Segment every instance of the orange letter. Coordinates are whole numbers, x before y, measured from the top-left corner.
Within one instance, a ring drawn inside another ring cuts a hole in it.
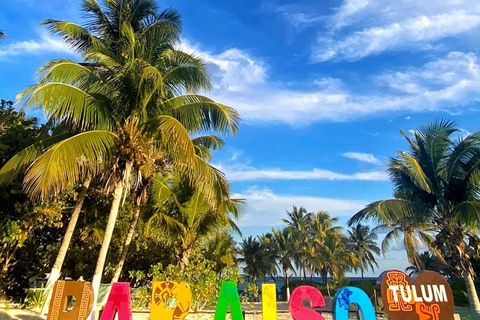
[[[93,288],[91,284],[87,282],[75,281],[69,281],[57,280],[54,286],[49,311],[47,316],[47,320],[85,320],[90,313],[93,307]],[[68,305],[72,298],[76,300],[72,309],[68,311]]]

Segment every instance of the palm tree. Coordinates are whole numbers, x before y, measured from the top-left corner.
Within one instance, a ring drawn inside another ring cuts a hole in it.
[[[430,222],[437,226],[438,231],[435,235],[435,240],[432,244],[449,264],[460,272],[466,283],[471,307],[480,316],[480,305],[473,281],[474,273],[467,252],[468,246],[465,240],[479,223],[480,202],[477,197],[480,191],[480,135],[476,133],[460,138],[453,138],[454,134],[459,131],[453,123],[448,121],[440,121],[431,123],[415,131],[413,140],[402,131],[401,132],[411,146],[409,152],[398,151],[397,157],[391,159],[389,165],[390,178],[394,185],[394,199],[379,201],[370,204],[351,219],[352,222],[373,219],[380,223],[395,224],[404,219],[422,222]]]
[[[248,238],[244,238],[240,244],[239,252],[241,256],[238,260],[245,265],[243,268],[244,272],[250,277],[252,283],[256,286],[257,280],[259,277],[263,276],[263,271],[264,269],[262,256],[263,252],[262,246],[259,240],[255,237],[249,236]]]
[[[370,231],[370,228],[359,223],[350,230],[347,230],[349,239],[349,243],[350,249],[354,251],[357,257],[360,261],[359,267],[360,267],[362,279],[364,278],[364,270],[368,270],[369,267],[373,273],[375,265],[378,269],[378,265],[373,254],[380,255],[380,248],[376,245],[377,235],[374,231]]]
[[[287,211],[288,219],[282,219],[282,220],[292,232],[295,243],[297,249],[293,258],[296,266],[300,273],[300,279],[306,278],[307,259],[309,255],[308,252],[308,241],[309,231],[308,229],[311,223],[311,213],[307,213],[306,209],[302,207],[298,208],[294,206],[291,212]],[[301,275],[303,270],[303,276]]]
[[[182,273],[188,264],[193,248],[200,244],[205,239],[226,228],[239,231],[237,227],[228,215],[231,214],[237,219],[240,210],[241,200],[230,199],[228,192],[223,192],[223,199],[214,205],[212,205],[201,191],[196,189],[190,185],[187,176],[179,179],[175,179],[176,183],[170,192],[165,190],[167,185],[164,180],[156,179],[153,187],[156,191],[154,198],[159,206],[157,213],[148,222],[147,230],[150,234],[154,230],[160,230],[165,234],[174,242],[179,243],[180,251],[178,255],[178,263]],[[164,195],[169,192],[168,196]]]
[[[203,253],[206,260],[211,261],[214,265],[214,270],[218,275],[223,271],[225,267],[232,267],[237,265],[237,256],[236,243],[232,236],[228,232],[227,230],[221,230],[206,240],[203,246]]]
[[[324,272],[322,276],[324,283],[327,283],[327,276],[329,272],[334,282],[344,277],[345,271],[349,271],[355,268],[359,265],[359,259],[355,256],[355,252],[349,249],[348,240],[342,233],[328,233],[324,241],[322,249],[319,253],[319,257],[323,264]]]
[[[288,228],[283,228],[282,230],[272,229],[273,241],[273,245],[278,259],[279,269],[284,272],[285,279],[286,297],[286,301],[289,301],[290,297],[289,278],[289,270],[295,271],[292,262],[295,252],[294,242],[293,235],[292,231]]]
[[[372,231],[386,234],[381,244],[381,250],[384,255],[390,248],[393,242],[399,243],[403,233],[403,245],[406,251],[408,261],[418,269],[416,270],[424,270],[425,267],[421,258],[420,259],[419,250],[420,246],[426,246],[433,252],[438,252],[432,245],[434,238],[430,233],[436,229],[436,226],[430,223],[423,222],[418,222],[411,218],[399,219],[397,223],[382,224],[375,227]]]
[[[47,63],[39,72],[40,83],[27,89],[18,96],[25,107],[42,106],[50,122],[69,126],[73,131],[66,137],[58,138],[45,148],[45,144],[36,146],[17,157],[16,161],[23,167],[28,166],[25,178],[25,189],[32,197],[41,198],[60,192],[90,171],[94,176],[102,172],[109,172],[107,179],[113,194],[109,217],[93,280],[94,290],[98,291],[106,256],[120,205],[129,189],[135,189],[142,177],[154,174],[163,167],[172,166],[187,172],[201,189],[207,199],[213,201],[216,175],[204,174],[208,164],[197,156],[190,135],[211,130],[226,134],[234,134],[238,127],[238,114],[232,109],[193,93],[199,89],[209,89],[209,83],[202,60],[174,48],[178,40],[180,22],[178,14],[170,9],[156,15],[153,0],[129,1],[106,1],[103,10],[95,0],[84,0],[82,6],[91,19],[84,27],[67,22],[49,20],[45,22],[52,31],[60,35],[85,58],[85,63],[78,63],[68,60],[58,60]],[[13,163],[8,163],[1,170],[8,174],[17,169]]]

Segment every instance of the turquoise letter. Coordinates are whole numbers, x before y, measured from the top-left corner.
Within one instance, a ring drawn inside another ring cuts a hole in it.
[[[348,320],[348,312],[350,304],[356,304],[360,311],[359,316],[359,320],[376,320],[376,317],[374,309],[370,300],[366,293],[362,290],[358,288],[354,287],[342,287],[336,294],[334,298],[333,304],[334,308],[334,320]]]

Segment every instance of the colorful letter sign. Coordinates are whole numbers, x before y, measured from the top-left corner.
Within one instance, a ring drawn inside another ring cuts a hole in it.
[[[322,294],[317,288],[310,286],[301,286],[294,289],[291,295],[289,303],[289,309],[292,316],[295,320],[325,320],[323,316],[319,313],[313,310],[308,308],[303,305],[303,301],[305,300],[309,302],[312,308],[321,307],[326,306],[324,298]]]
[[[150,319],[153,320],[183,320],[188,315],[192,302],[192,292],[185,282],[171,281],[154,281],[152,288],[152,295]]]
[[[354,304],[360,309],[359,320],[376,320],[376,316],[371,302],[369,298],[366,293],[362,290],[358,288],[354,287],[342,287],[336,294],[333,301],[333,307],[334,319],[342,320],[346,320],[350,317],[348,317],[349,305]]]
[[[413,280],[404,273],[397,270],[383,272],[381,283],[381,294],[385,305],[385,309],[391,320],[452,320],[454,309],[453,293],[448,283],[440,274],[430,271],[423,271],[417,274]]]
[[[215,314],[214,320],[225,320],[227,312],[228,306],[230,304],[231,316],[232,320],[243,320],[243,318],[237,287],[235,282],[229,281],[225,281],[227,282],[222,282]]]
[[[262,284],[262,320],[277,320],[277,313],[276,292],[276,284]]]
[[[113,283],[111,290],[106,303],[104,307],[103,311],[99,320],[113,320],[116,312],[118,312],[118,320],[132,320],[131,298],[130,291],[129,283],[116,282],[118,283]]]
[[[90,313],[93,307],[93,288],[90,283],[81,281],[68,281],[58,280],[54,285],[52,297],[49,310],[47,317],[47,320],[85,320]],[[73,301],[73,297],[75,300],[72,310],[68,310],[68,303]]]

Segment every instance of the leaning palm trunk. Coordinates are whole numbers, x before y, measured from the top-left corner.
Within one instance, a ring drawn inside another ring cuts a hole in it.
[[[118,281],[119,278],[125,262],[127,254],[135,232],[137,224],[140,214],[140,208],[137,204],[134,209],[133,214],[132,221],[125,240],[120,259],[111,282],[112,284]]]
[[[99,290],[109,246],[111,241],[117,217],[125,187],[129,180],[133,163],[129,161],[126,165],[122,179],[115,184],[112,203],[105,231],[104,237],[97,262],[95,271],[93,276],[92,283],[94,294],[94,308],[93,308],[90,316],[91,320],[95,320],[96,306]]]
[[[58,280],[63,263],[77,222],[82,208],[83,204],[85,198],[92,179],[92,174],[88,173],[86,177],[78,194],[77,200],[64,236],[56,259],[48,278],[47,284],[45,288],[45,292],[47,292],[47,297],[42,308],[41,315],[45,313],[49,304],[51,297],[51,290],[54,283]]]
[[[480,303],[477,294],[472,275],[469,271],[464,271],[462,275],[463,275],[466,285],[467,292],[469,297],[469,301],[471,310],[476,313],[477,316],[480,316]]]

